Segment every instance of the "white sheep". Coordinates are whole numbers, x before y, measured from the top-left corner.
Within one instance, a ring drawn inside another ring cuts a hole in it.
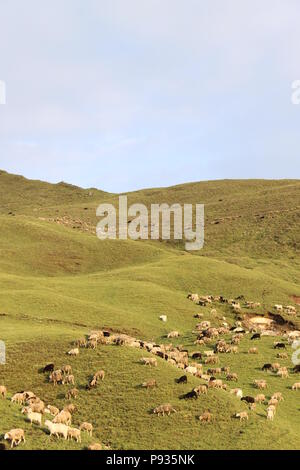
[[[49,430],[50,434],[50,436],[53,435],[57,437],[62,436],[63,436],[66,441],[68,437],[68,431],[69,427],[67,425],[59,423],[54,423],[48,420],[46,420],[45,423],[45,427]]]
[[[40,413],[34,412],[29,408],[27,412],[27,418],[30,422],[32,426],[33,422],[35,424],[42,425],[42,414]],[[22,411],[23,413],[23,410]]]
[[[167,316],[165,315],[161,315],[159,318],[161,321],[166,322],[167,322]]]
[[[68,355],[73,356],[78,356],[79,354],[79,348],[74,348],[67,352]]]
[[[232,394],[233,394],[239,398],[242,398],[243,397],[243,393],[242,389],[238,388],[233,388],[235,389],[231,389],[230,392]]]

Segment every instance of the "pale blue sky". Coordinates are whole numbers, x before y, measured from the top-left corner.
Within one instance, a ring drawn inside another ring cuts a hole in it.
[[[164,186],[191,181],[226,178],[300,178],[300,106],[291,104],[292,82],[300,77],[300,0],[44,0],[0,0],[0,79],[6,81],[7,105],[0,105],[0,168],[29,177],[56,182],[63,180],[86,187],[95,186],[108,191],[123,192],[145,187]]]

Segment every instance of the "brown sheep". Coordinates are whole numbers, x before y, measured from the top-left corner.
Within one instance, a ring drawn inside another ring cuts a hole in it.
[[[63,410],[53,419],[53,423],[58,424],[64,424],[68,426],[71,425],[72,417],[70,412],[65,410]]]
[[[98,380],[102,380],[103,381],[105,377],[105,372],[102,370],[97,371],[94,375],[94,377],[98,382]]]
[[[264,394],[258,394],[255,398],[255,402],[260,403],[262,403],[266,401],[266,398]]]
[[[71,440],[73,439],[76,440],[77,443],[81,443],[81,433],[80,429],[74,428],[69,427],[67,433],[67,438]]]
[[[212,418],[212,415],[208,409],[206,412],[205,410],[203,414],[199,416],[199,420],[202,422],[208,423],[211,422]]]
[[[226,379],[230,381],[236,381],[236,382],[238,381],[238,377],[237,373],[230,373],[226,375]]]
[[[11,448],[15,447],[13,446],[18,446],[22,440],[25,444],[25,434],[23,429],[12,429],[4,435],[4,439],[10,441],[11,443]]]
[[[5,399],[7,394],[7,390],[5,386],[1,385],[0,388],[0,397],[3,399]]]
[[[88,450],[93,451],[99,451],[103,450],[103,448],[101,444],[99,443],[93,443],[95,444],[91,444],[88,446]]]
[[[147,381],[142,383],[141,386],[141,387],[146,388],[150,388],[157,387],[157,383],[155,379],[151,379]]]
[[[249,417],[247,412],[245,411],[241,411],[243,412],[237,413],[236,412],[235,417],[240,419],[240,421],[247,420],[249,420]]]
[[[66,365],[62,367],[61,370],[64,375],[68,375],[72,373],[72,369],[71,365]]]
[[[50,382],[54,382],[53,383],[55,387],[58,383],[62,383],[63,377],[62,371],[60,369],[55,371],[54,371],[50,374],[49,379]]]
[[[72,389],[70,389],[66,394],[66,399],[70,399],[72,398],[76,399],[78,395],[79,392],[78,389],[74,388]]]
[[[162,414],[164,417],[165,413],[169,416],[172,412],[176,413],[178,411],[170,404],[164,404],[159,406],[155,408],[154,407],[153,413],[158,415],[159,416]]]
[[[68,412],[72,414],[76,412],[77,411],[77,407],[73,404],[72,403],[67,405],[66,405],[63,410]]]
[[[88,432],[86,433],[90,435],[91,437],[92,435],[93,430],[93,426],[92,424],[87,422],[83,422],[80,426],[80,430],[83,431]]]

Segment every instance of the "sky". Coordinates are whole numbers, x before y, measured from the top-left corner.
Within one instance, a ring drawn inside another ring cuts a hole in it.
[[[95,187],[112,192],[124,192],[147,187],[160,187],[192,181],[231,178],[300,178],[300,106],[292,103],[292,83],[300,78],[300,0],[77,0],[0,0],[0,79],[6,84],[6,105],[0,105],[0,168],[26,177],[54,182],[65,181],[84,187]]]

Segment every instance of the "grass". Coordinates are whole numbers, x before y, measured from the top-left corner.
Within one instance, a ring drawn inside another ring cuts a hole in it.
[[[255,180],[206,182],[136,192],[129,195],[129,202],[204,202],[206,206],[206,247],[197,254],[185,253],[182,245],[171,242],[100,241],[91,233],[41,219],[67,216],[96,225],[95,210],[100,202],[116,202],[117,196],[95,190],[84,190],[67,184],[51,185],[0,172],[0,338],[7,343],[7,364],[0,366],[0,383],[6,384],[10,395],[22,389],[31,389],[48,402],[63,408],[66,387],[53,388],[37,370],[48,362],[54,361],[58,366],[71,361],[79,390],[78,412],[74,417],[75,426],[83,420],[92,421],[95,427],[95,435],[92,440],[85,436],[81,445],[53,440],[42,430],[25,422],[18,406],[0,399],[0,436],[12,427],[25,427],[27,441],[24,449],[80,449],[95,441],[107,443],[114,449],[294,449],[299,447],[298,394],[290,389],[295,377],[284,380],[260,370],[263,363],[274,362],[277,353],[272,347],[274,339],[265,337],[257,344],[259,355],[247,355],[247,349],[254,344],[247,335],[243,340],[237,355],[220,355],[222,365],[228,365],[240,376],[237,385],[247,394],[254,395],[253,380],[267,376],[269,397],[274,391],[281,391],[285,398],[273,423],[266,421],[266,406],[260,405],[250,416],[249,422],[241,424],[230,416],[247,407],[227,392],[214,390],[194,401],[179,400],[179,396],[199,383],[199,379],[191,377],[188,385],[177,385],[174,380],[181,372],[160,359],[158,369],[149,369],[138,364],[143,352],[124,347],[104,346],[95,351],[85,350],[74,360],[65,355],[72,340],[97,327],[109,327],[143,339],[165,342],[165,335],[172,329],[180,330],[181,336],[178,341],[191,351],[200,349],[192,344],[195,338],[191,333],[197,322],[193,315],[200,310],[214,324],[220,325],[223,314],[232,325],[235,318],[228,307],[217,305],[218,314],[211,319],[210,308],[200,308],[185,298],[189,291],[234,297],[243,294],[247,299],[261,302],[262,306],[256,313],[267,314],[275,303],[293,304],[291,295],[299,295],[299,206],[300,184],[298,180],[266,181]],[[101,366],[108,376],[96,391],[87,392],[84,388],[89,376]],[[152,407],[170,401],[179,411],[170,417],[159,418],[149,413]],[[201,425],[197,417],[208,407],[215,418],[212,424]],[[137,385],[151,377],[158,379],[159,387],[154,390],[143,390]],[[284,316],[300,328],[300,318]],[[166,325],[157,319],[162,313],[169,317]],[[291,368],[289,359],[281,362]]]

